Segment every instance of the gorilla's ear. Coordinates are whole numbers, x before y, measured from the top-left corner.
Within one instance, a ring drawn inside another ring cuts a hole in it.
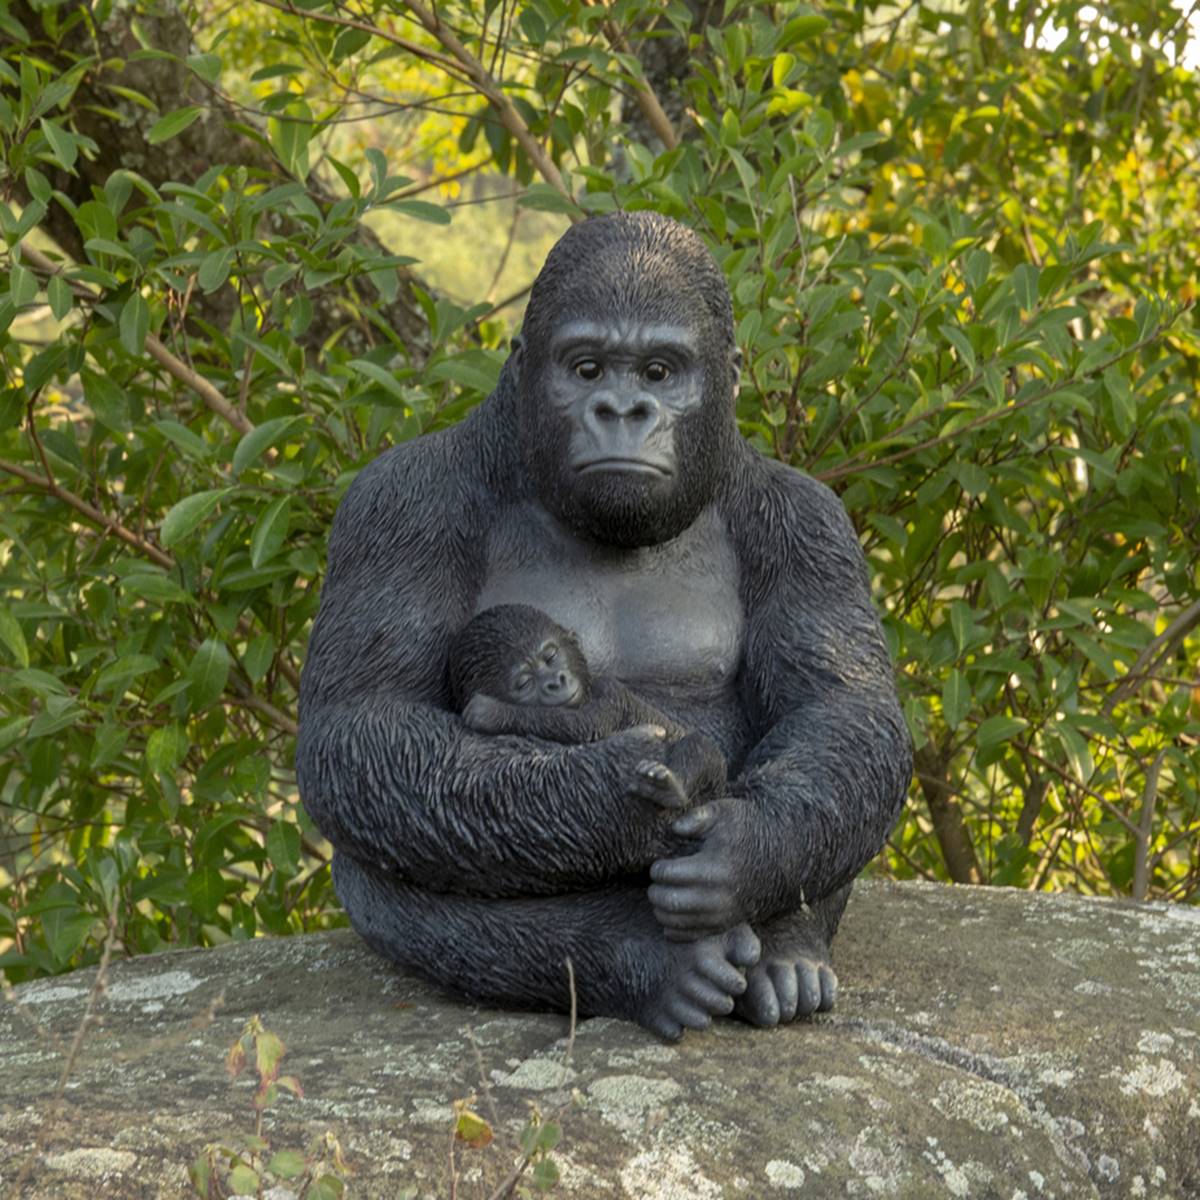
[[[733,397],[736,402],[738,394],[743,361],[743,355],[741,349],[735,347],[731,360],[732,390]]]
[[[524,356],[525,343],[523,335],[515,335],[511,340],[510,360],[519,376],[523,364]]]

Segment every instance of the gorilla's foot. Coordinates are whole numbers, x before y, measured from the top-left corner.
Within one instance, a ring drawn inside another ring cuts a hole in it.
[[[759,939],[748,925],[743,924],[721,935],[693,942],[672,944],[669,951],[674,965],[659,992],[648,1000],[639,1015],[640,1023],[666,1040],[677,1041],[686,1028],[701,1030],[709,1027],[714,1016],[728,1015],[734,1010],[735,998],[747,989],[746,969],[758,962],[760,951]]]
[[[756,1026],[771,1027],[834,1008],[837,991],[837,978],[830,961],[829,951],[817,938],[793,937],[766,940],[760,961],[746,972],[746,989],[736,1002],[736,1013]]]
[[[664,763],[652,760],[645,760],[636,767],[631,793],[664,809],[681,810],[689,807],[690,799],[676,773]]]

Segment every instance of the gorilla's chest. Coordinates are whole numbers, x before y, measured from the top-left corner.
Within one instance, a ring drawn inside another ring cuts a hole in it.
[[[665,545],[625,551],[580,541],[536,507],[524,506],[508,511],[493,529],[487,546],[488,569],[475,611],[503,603],[523,603],[539,608],[578,636],[592,672],[616,678],[649,697],[671,695],[679,705],[705,704],[729,695],[740,663],[743,629],[736,556],[719,515],[709,510],[685,534]]]

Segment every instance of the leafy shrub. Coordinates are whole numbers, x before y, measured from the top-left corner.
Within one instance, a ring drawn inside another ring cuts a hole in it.
[[[290,768],[299,664],[317,599],[331,512],[356,471],[388,445],[459,419],[495,382],[509,325],[486,304],[467,309],[431,294],[362,226],[373,213],[443,225],[449,216],[339,119],[398,64],[445,108],[441,127],[463,161],[510,176],[526,207],[568,215],[650,206],[684,220],[708,237],[731,282],[746,365],[738,418],[760,448],[829,482],[840,491],[866,545],[919,758],[913,803],[885,858],[892,873],[1185,899],[1200,891],[1198,476],[1195,177],[1170,169],[1171,137],[1198,130],[1196,75],[1170,63],[1188,36],[1165,4],[1088,22],[1073,4],[963,12],[742,4],[720,24],[676,4],[593,7],[570,0],[534,0],[509,8],[439,5],[443,26],[423,25],[421,5],[383,0],[350,39],[335,7],[318,0],[298,15],[211,14],[205,48],[144,48],[115,59],[90,52],[128,12],[1,4],[0,127],[3,143],[0,472],[4,477],[0,697],[0,963],[13,979],[60,971],[93,957],[110,912],[129,951],[315,928],[339,919],[323,846],[298,807]],[[134,66],[162,64],[201,90],[170,110],[128,84]],[[111,159],[103,138],[133,127],[161,158]],[[197,162],[191,140],[236,131],[238,160]],[[684,73],[643,73],[670,38],[688,49]],[[397,333],[398,306],[409,296],[420,332]],[[1046,28],[1067,39],[1052,55],[1028,32]],[[385,14],[417,19],[400,40]]]

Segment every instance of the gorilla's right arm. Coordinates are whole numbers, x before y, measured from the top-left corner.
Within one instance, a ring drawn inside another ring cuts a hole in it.
[[[545,742],[474,735],[447,708],[445,667],[448,638],[470,615],[483,577],[481,547],[498,502],[470,461],[486,443],[477,416],[455,429],[396,448],[363,470],[338,509],[330,539],[329,567],[303,673],[296,766],[301,795],[311,817],[336,848],[418,887],[485,896],[552,894],[589,886],[650,866],[668,839],[662,814],[628,794],[628,780],[636,764],[660,747],[644,734],[626,733],[584,746],[548,747]]]

